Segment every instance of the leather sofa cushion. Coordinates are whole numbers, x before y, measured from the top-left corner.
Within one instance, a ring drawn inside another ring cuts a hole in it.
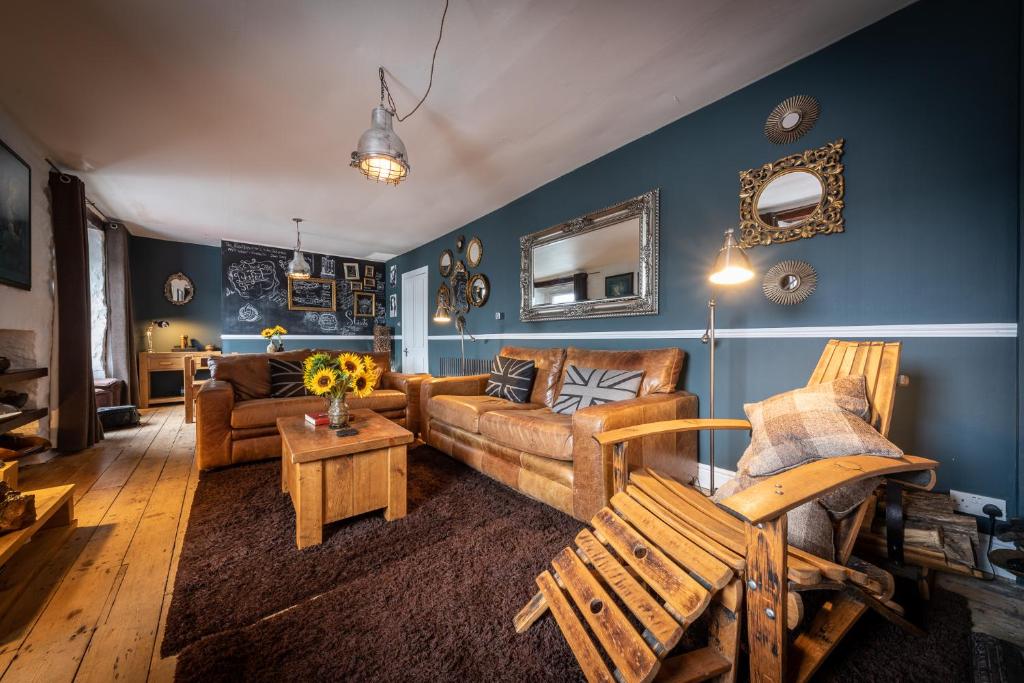
[[[322,351],[328,353],[337,354],[344,351],[339,349],[303,349],[276,353],[231,354],[217,358],[211,363],[211,378],[226,381],[232,384],[236,401],[245,401],[266,398],[271,395],[271,381],[269,363],[270,357],[286,361],[302,361],[313,353]],[[391,354],[387,352],[374,352],[362,355],[372,356],[378,368],[385,372],[391,371]]]
[[[301,396],[303,397],[261,399],[237,402],[231,414],[231,426],[234,430],[270,426],[276,426],[276,418],[300,415],[310,412],[320,412],[326,410],[324,398],[313,396]]]
[[[565,350],[561,348],[536,348],[507,346],[502,348],[499,355],[519,360],[527,360],[535,362],[536,373],[529,402],[535,404],[551,407],[557,395],[557,386],[561,377],[563,365],[565,360]]]
[[[235,405],[231,417],[231,425],[234,430],[262,427],[276,427],[276,418],[315,412],[321,412],[326,409],[325,398],[312,396],[260,399],[240,402]],[[370,396],[363,398],[350,396],[348,400],[350,408],[367,408],[378,412],[399,411],[405,409],[407,402],[406,394],[397,390],[381,389],[373,392]]]
[[[373,410],[376,412],[399,411],[405,409],[407,405],[407,396],[404,392],[392,389],[377,389],[370,395],[364,398],[355,397],[350,395],[348,399],[349,408],[363,408]]]
[[[484,436],[506,446],[530,453],[570,462],[573,458],[572,416],[557,414],[546,408],[531,410],[500,410],[489,412],[481,416],[479,432]]]
[[[683,362],[683,352],[677,348],[671,348],[633,351],[616,351],[594,350],[570,347],[566,353],[565,367],[572,365],[577,367],[628,370],[640,370],[644,373],[638,396],[660,393],[673,393],[676,389]]]
[[[540,407],[533,404],[517,404],[505,399],[483,395],[464,396],[460,395],[441,395],[430,398],[428,407],[430,417],[473,433],[478,433],[481,416],[490,411],[499,410],[531,410]]]
[[[269,363],[269,357],[287,361],[301,361],[310,354],[310,349],[270,354],[265,353],[228,355],[217,358],[211,362],[211,376],[214,379],[228,382],[232,385],[236,401],[245,401],[270,397],[271,381]]]

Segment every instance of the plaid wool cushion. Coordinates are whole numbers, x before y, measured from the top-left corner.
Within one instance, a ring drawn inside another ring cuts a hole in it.
[[[746,404],[744,408],[752,429],[751,442],[737,466],[755,477],[777,473],[813,460],[861,454],[899,458],[904,453],[865,421],[871,415],[863,376],[850,376],[780,394],[757,403]]]

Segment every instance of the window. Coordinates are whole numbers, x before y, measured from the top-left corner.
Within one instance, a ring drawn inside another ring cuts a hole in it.
[[[571,303],[575,301],[575,295],[572,291],[565,293],[557,294],[552,297],[550,303],[555,304],[567,303]]]
[[[91,227],[88,231],[89,285],[91,320],[90,340],[92,353],[92,368],[94,378],[102,378],[106,376],[105,366],[106,336],[109,311],[106,298],[106,277],[104,235],[103,231]]]

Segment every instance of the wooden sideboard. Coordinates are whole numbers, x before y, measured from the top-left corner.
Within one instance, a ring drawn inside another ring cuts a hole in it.
[[[146,408],[151,405],[180,402],[184,401],[184,396],[151,397],[150,393],[151,389],[151,374],[155,372],[176,372],[183,377],[183,382],[188,382],[192,379],[185,376],[186,365],[184,360],[188,357],[193,356],[209,357],[222,355],[220,351],[197,351],[191,352],[151,352],[145,351],[139,352],[138,368],[139,372],[140,398],[140,408]]]

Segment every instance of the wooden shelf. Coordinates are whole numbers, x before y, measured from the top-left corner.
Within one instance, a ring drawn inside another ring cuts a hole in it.
[[[15,552],[29,541],[36,532],[43,528],[64,527],[74,524],[73,503],[72,496],[75,486],[73,484],[23,492],[27,494],[34,494],[37,520],[29,526],[0,536],[0,566],[6,563]]]
[[[18,414],[8,417],[4,416],[0,416],[0,434],[4,433],[43,418],[47,415],[48,408],[29,408],[23,410]]]
[[[0,383],[11,381],[24,381],[48,376],[48,368],[42,367],[40,368],[34,368],[10,369],[6,372],[0,374]]]

